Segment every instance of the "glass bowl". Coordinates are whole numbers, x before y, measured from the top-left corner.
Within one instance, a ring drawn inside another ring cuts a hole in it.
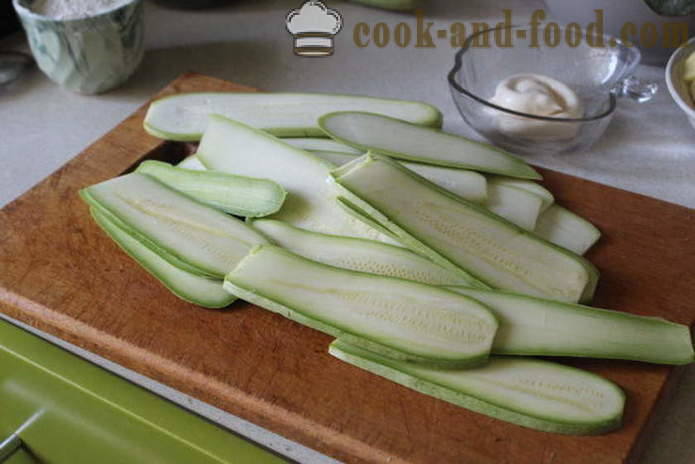
[[[619,97],[627,97],[640,102],[649,100],[657,90],[656,84],[641,81],[631,75],[640,60],[640,53],[638,49],[609,36],[592,36],[594,45],[604,43],[603,47],[588,45],[584,30],[582,43],[570,45],[563,40],[553,47],[545,43],[542,30],[534,37],[527,28],[512,26],[485,30],[469,37],[455,56],[455,64],[447,76],[454,101],[464,120],[479,133],[493,143],[513,153],[522,154],[553,154],[583,151],[589,148],[604,132],[613,115]],[[583,118],[561,118],[538,116],[504,108],[488,102],[494,96],[498,82],[517,74],[540,74],[552,77],[566,84],[577,94],[583,109]],[[544,133],[564,134],[556,137],[540,137],[509,130],[509,123],[516,126],[520,121],[525,124],[544,125]],[[509,37],[511,43],[498,44],[494,37]],[[560,38],[566,38],[565,29],[558,27]]]

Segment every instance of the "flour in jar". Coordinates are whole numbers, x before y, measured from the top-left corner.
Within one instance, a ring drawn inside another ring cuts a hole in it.
[[[111,10],[131,2],[133,0],[38,0],[31,4],[31,10],[35,13],[48,17],[61,20],[85,18],[96,15],[103,12]]]

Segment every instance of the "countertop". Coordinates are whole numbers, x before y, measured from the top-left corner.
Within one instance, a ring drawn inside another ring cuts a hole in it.
[[[81,96],[59,88],[35,69],[23,81],[0,92],[0,206],[8,203],[67,161],[141,105],[148,97],[184,71],[194,71],[269,90],[343,92],[422,100],[437,105],[445,115],[445,130],[476,137],[459,117],[447,89],[446,74],[453,61],[454,50],[447,41],[436,40],[436,48],[355,46],[352,29],[360,21],[372,26],[382,21],[392,26],[405,21],[415,30],[415,19],[410,15],[373,9],[361,5],[328,0],[328,5],[342,12],[344,28],[336,37],[333,57],[305,59],[292,54],[292,38],[285,29],[284,18],[289,9],[300,6],[301,1],[230,1],[231,6],[204,10],[176,10],[146,3],[146,56],[138,72],[124,86],[100,96]],[[695,134],[685,116],[669,96],[663,78],[663,68],[639,66],[637,76],[659,82],[661,88],[653,100],[642,105],[623,100],[605,136],[588,152],[554,157],[532,156],[531,162],[563,172],[695,208]],[[661,407],[641,463],[695,463],[695,449],[690,442],[695,433],[695,365],[682,369],[682,378],[672,399]],[[119,366],[45,334],[40,335],[218,423],[301,462],[321,463],[333,460]],[[515,23],[525,23],[531,11],[545,6],[539,0],[470,0],[465,2],[431,1],[424,10],[428,21],[434,22],[433,30],[448,27],[453,21],[498,23],[504,8],[512,9]],[[0,50],[27,50],[22,33],[0,41]]]

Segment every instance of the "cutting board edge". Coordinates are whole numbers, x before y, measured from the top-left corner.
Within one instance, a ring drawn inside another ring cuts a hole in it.
[[[190,383],[181,382],[182,386],[169,384],[167,375],[174,371],[179,375],[183,371],[171,360],[155,356],[157,363],[153,363],[153,355],[134,345],[117,339],[107,332],[96,330],[76,319],[72,318],[16,295],[8,297],[9,293],[0,288],[0,308],[4,316],[30,326],[132,371],[216,407],[223,403],[226,408],[226,412],[252,422],[280,435],[289,430],[298,435],[291,439],[322,453],[345,462],[375,462],[406,463],[412,461],[394,460],[393,456],[374,446],[305,418],[289,410],[273,411],[271,406],[238,389],[228,389],[225,393],[233,393],[234,402],[225,399],[224,395],[208,391],[205,387],[218,382],[208,377],[201,379],[197,372],[188,370],[184,373]],[[199,412],[184,404],[178,405],[199,415]],[[74,330],[65,330],[67,326]]]

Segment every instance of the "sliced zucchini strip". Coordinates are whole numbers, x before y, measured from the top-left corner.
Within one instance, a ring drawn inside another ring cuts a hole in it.
[[[422,393],[497,419],[533,429],[555,433],[585,435],[601,434],[617,428],[621,425],[625,399],[625,395],[617,385],[590,372],[542,360],[519,358],[491,357],[486,365],[470,369],[442,370],[391,359],[354,345],[343,339],[338,339],[329,346],[329,353],[341,360]]]
[[[501,321],[492,352],[499,354],[582,357],[620,359],[666,364],[687,364],[693,361],[693,348],[689,327],[660,318],[639,316],[628,313],[542,299],[521,295],[467,288],[456,288],[451,289],[475,299],[489,306]]]
[[[204,170],[194,170],[177,167],[158,161],[145,161],[139,165],[136,171],[148,175],[173,188],[205,204],[234,215],[246,217],[262,217],[275,213],[281,208],[286,196],[285,190],[279,185],[271,180],[248,177]]]
[[[547,189],[538,183],[530,180],[518,179],[501,176],[490,176],[488,179],[500,185],[521,189],[537,195],[541,197],[543,202],[541,209],[541,211],[544,211],[554,203],[555,199],[553,194]]]
[[[223,289],[222,280],[216,280],[203,277],[190,273],[172,265],[115,224],[101,211],[90,207],[90,212],[97,223],[112,240],[126,253],[175,295],[184,300],[197,305],[208,308],[223,308],[229,305],[237,298]]]
[[[135,172],[85,188],[81,191],[82,197],[92,206],[108,212],[125,231],[168,261],[173,257],[172,264],[192,273],[222,279],[254,245],[268,242],[261,234],[242,221],[192,199],[146,175]]]
[[[402,161],[401,164],[407,168],[415,172],[441,187],[472,202],[483,203],[487,200],[488,195],[487,180],[483,175],[474,171],[422,164]],[[358,155],[327,151],[317,151],[311,150],[313,154],[338,166],[342,165],[354,160]]]
[[[151,103],[145,118],[144,127],[147,132],[156,137],[179,141],[196,141],[200,139],[208,124],[208,115],[219,114],[280,136],[301,137],[321,137],[326,136],[318,126],[318,117],[329,112],[349,110],[366,111],[387,115],[425,126],[441,127],[442,116],[438,109],[431,105],[419,102],[348,95],[309,93],[281,93],[203,92],[201,93],[181,93],[158,99]]]
[[[297,227],[329,234],[352,236],[382,240],[388,240],[381,234],[366,226],[343,211],[335,202],[337,194],[335,186],[330,180],[330,171],[334,165],[296,147],[290,145],[267,133],[214,114],[199,146],[197,156],[209,169],[232,174],[271,179],[283,187],[288,193],[282,209],[271,217],[284,221]]]
[[[542,197],[525,189],[498,182],[493,178],[488,181],[488,196],[484,205],[487,209],[526,230],[533,231],[542,208],[544,199]]]
[[[599,240],[601,233],[599,229],[590,222],[569,210],[558,205],[552,205],[539,216],[535,229],[535,233],[542,238],[564,248],[580,255],[584,254]]]
[[[386,157],[368,154],[331,172],[338,184],[344,188],[343,196],[373,220],[393,233],[404,245],[444,266],[464,269],[492,287],[568,302],[586,301],[592,297],[598,276],[594,267],[583,258],[542,240],[483,208],[449,193]]]
[[[297,228],[280,221],[268,219],[256,219],[251,225],[279,246],[308,259],[340,268],[416,281],[431,285],[470,285],[469,276],[442,267],[425,258],[406,249],[372,240],[324,234]]]
[[[293,146],[309,151],[323,151],[347,154],[358,156],[362,154],[362,151],[328,138],[308,137],[295,137],[291,138],[285,138],[283,141]]]
[[[242,299],[331,335],[344,337],[351,342],[394,358],[440,366],[467,366],[485,362],[497,327],[496,319],[485,306],[472,299],[444,289],[406,280],[363,273],[337,268],[306,259],[275,246],[263,245],[254,248],[225,279],[224,288]]]
[[[393,118],[376,114],[343,111],[326,114],[319,119],[320,127],[334,140],[353,147],[363,152],[372,151],[398,159],[442,166],[474,170],[489,173],[528,179],[541,179],[540,174],[522,160],[495,147],[441,131],[418,126]]]
[[[335,166],[339,166],[347,163],[362,155],[363,153],[358,153],[354,154],[342,152],[322,150],[306,149],[311,153],[317,157],[329,162]],[[282,139],[288,141],[294,139]]]
[[[183,160],[177,164],[177,167],[187,169],[204,171],[206,168],[203,164],[198,158],[198,157],[194,155],[190,155]]]

